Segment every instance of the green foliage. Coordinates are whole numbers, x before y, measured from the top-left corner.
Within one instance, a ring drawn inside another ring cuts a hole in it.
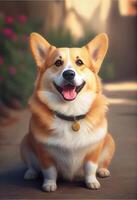
[[[27,100],[30,95],[32,92],[34,81],[35,73],[35,69],[33,60],[31,56],[30,51],[28,47],[28,37],[31,32],[37,30],[41,24],[37,22],[33,22],[27,19],[27,17],[23,15],[20,15],[15,18],[11,16],[1,17],[0,18],[0,101],[1,101],[5,104],[10,104],[10,101],[15,98],[20,102],[22,106],[26,105]]]
[[[89,35],[88,33],[86,37],[79,40],[75,41],[70,33],[71,32],[65,31],[62,27],[62,29],[56,31],[52,30],[46,35],[45,34],[45,38],[49,41],[49,43],[57,47],[81,47],[88,43],[89,41],[95,37],[95,34],[91,33]]]
[[[103,63],[100,71],[99,74],[103,81],[110,81],[114,80],[115,76],[114,64],[112,62],[109,58],[108,56],[107,56],[104,61]]]

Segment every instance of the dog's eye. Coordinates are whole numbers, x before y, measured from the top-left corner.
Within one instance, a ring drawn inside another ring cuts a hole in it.
[[[77,59],[76,62],[77,65],[80,66],[84,64],[82,60],[81,59]]]
[[[55,65],[58,67],[62,65],[63,65],[63,61],[59,59],[57,61],[56,59]]]

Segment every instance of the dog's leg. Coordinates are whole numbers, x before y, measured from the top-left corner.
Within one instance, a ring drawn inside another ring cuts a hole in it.
[[[85,181],[87,188],[92,189],[98,189],[100,188],[100,184],[97,179],[96,177],[96,173],[98,166],[98,162],[99,156],[101,152],[103,145],[103,141],[102,141],[95,150],[90,153],[87,155],[86,156],[84,162],[84,169]]]
[[[102,178],[110,176],[110,170],[109,172],[108,167],[110,163],[114,153],[115,149],[115,144],[113,139],[111,135],[109,134],[108,133],[105,139],[102,151],[100,155],[99,162],[99,168],[97,172],[97,175]]]
[[[38,170],[38,161],[36,157],[32,151],[30,149],[30,151],[26,149],[27,152],[26,153],[25,157],[26,163],[28,168],[24,175],[24,179],[26,180],[30,180],[37,179],[39,175],[39,171],[41,170]]]
[[[38,145],[37,143],[36,152],[37,156],[39,160],[40,166],[43,176],[44,180],[43,182],[42,189],[47,192],[51,192],[56,190],[57,188],[56,182],[57,176],[57,171],[55,166],[54,161],[52,157],[43,145],[39,143]]]
[[[96,172],[98,165],[95,163],[91,161],[87,161],[84,165],[85,179],[85,181],[87,188],[92,189],[98,189],[100,188],[100,184],[96,178]]]
[[[42,169],[42,172],[44,177],[44,181],[42,187],[44,191],[49,192],[55,191],[57,188],[56,182],[57,176],[57,171],[55,167],[56,166],[50,166],[50,167],[46,169]]]
[[[24,175],[24,179],[27,180],[32,180],[38,178],[40,169],[38,165],[39,165],[38,162],[38,161],[35,155],[31,150],[32,149],[30,149],[26,147],[26,149],[24,151],[25,161],[28,168]]]
[[[38,161],[36,157],[31,149],[28,144],[27,139],[28,136],[26,135],[23,140],[21,144],[21,154],[22,158],[26,165],[28,169],[27,170],[24,175],[24,179],[27,180],[29,180],[36,179],[39,175],[38,165]]]
[[[32,180],[38,178],[39,175],[37,171],[35,170],[33,169],[35,168],[28,167],[28,168],[24,175],[24,179],[27,180]]]

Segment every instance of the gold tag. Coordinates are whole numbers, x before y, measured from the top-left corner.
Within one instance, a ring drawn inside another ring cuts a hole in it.
[[[72,125],[72,130],[76,132],[79,131],[80,127],[80,123],[77,121],[75,121]]]

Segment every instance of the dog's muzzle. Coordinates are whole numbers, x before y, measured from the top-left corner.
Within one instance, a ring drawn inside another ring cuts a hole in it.
[[[77,86],[75,84],[69,83],[66,84],[62,86],[57,85],[54,81],[54,85],[57,90],[63,97],[66,101],[70,101],[74,100],[79,92],[81,91],[85,84],[85,81],[83,81],[81,85]]]

